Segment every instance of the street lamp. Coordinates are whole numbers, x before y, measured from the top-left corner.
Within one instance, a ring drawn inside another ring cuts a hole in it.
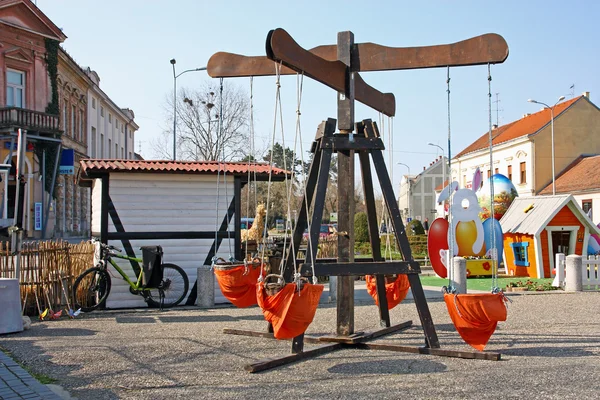
[[[527,100],[528,102],[542,105],[549,109],[551,114],[551,152],[552,174],[552,191],[554,196],[556,194],[555,187],[555,161],[554,138],[554,107],[561,101],[565,99],[565,96],[560,96],[556,103],[551,107],[545,103],[530,99]]]
[[[410,192],[411,188],[410,177],[410,167],[406,164],[399,162],[396,164],[406,166],[408,170],[407,183],[408,183],[407,200],[407,206],[408,210],[407,223],[409,222],[408,219],[411,215],[410,202]]]
[[[208,69],[205,67],[201,67],[199,68],[186,70],[178,74],[177,75],[175,69],[176,59],[171,59],[170,62],[172,66],[173,72],[174,81],[173,98],[173,103],[174,113],[173,120],[174,118],[173,125],[173,161],[177,160],[176,159],[176,123],[177,101],[176,93],[177,89],[177,78],[182,75],[188,72],[198,71],[202,71]]]
[[[443,161],[444,150],[442,147],[436,144],[429,142],[428,145],[436,147],[440,149],[442,153],[442,159],[443,175],[443,179],[442,190],[445,188],[446,184],[446,166],[444,160]],[[443,207],[443,211],[442,216],[445,216],[445,207]]]

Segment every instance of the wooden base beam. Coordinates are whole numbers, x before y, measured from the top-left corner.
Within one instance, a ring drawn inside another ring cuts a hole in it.
[[[392,344],[376,343],[358,343],[352,347],[361,349],[390,351],[429,355],[445,357],[468,359],[473,359],[493,361],[497,361],[501,360],[501,353],[470,351],[460,351],[436,348],[404,346]]]
[[[318,356],[324,354],[343,348],[344,345],[339,343],[330,344],[324,345],[297,353],[293,353],[279,358],[261,360],[252,364],[248,364],[243,368],[249,372],[254,373],[263,371],[305,359]]]

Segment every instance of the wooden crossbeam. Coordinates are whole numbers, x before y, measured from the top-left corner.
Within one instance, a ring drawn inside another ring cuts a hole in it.
[[[390,274],[419,274],[421,270],[418,261],[378,261],[355,263],[357,262],[323,263],[317,261],[314,265],[315,276],[357,276],[381,274],[387,275]],[[312,276],[312,265],[309,263],[304,263],[300,265],[301,268],[300,272],[302,276]]]

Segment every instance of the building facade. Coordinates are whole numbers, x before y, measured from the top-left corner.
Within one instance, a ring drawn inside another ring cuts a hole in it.
[[[600,154],[600,110],[589,100],[589,93],[558,104],[554,107],[554,157],[552,157],[552,139],[551,114],[548,108],[533,114],[526,114],[521,119],[493,129],[493,165],[490,167],[489,137],[487,132],[454,157],[451,164],[452,179],[458,182],[461,187],[469,187],[476,168],[480,168],[485,178],[497,173],[503,174],[511,180],[520,196],[529,196],[536,195],[552,182],[552,160],[554,159],[556,176],[583,154]]]
[[[2,173],[0,219],[2,227],[13,225],[17,184],[16,176],[17,154],[17,131],[20,129],[27,132],[27,142],[22,174],[25,183],[23,200],[24,210],[22,224],[28,237],[40,237],[45,227],[47,209],[51,208],[49,192],[42,189],[45,170],[41,165],[44,149],[49,149],[48,154],[59,145],[62,128],[59,122],[59,112],[57,78],[58,47],[66,38],[62,31],[29,0],[0,0],[0,84],[3,90],[0,96],[0,163],[11,166]]]
[[[415,176],[405,175],[402,179],[400,188],[399,207],[405,222],[414,218],[423,222],[427,217],[430,223],[436,218],[444,215],[436,209],[437,202],[435,191],[436,187],[442,184],[447,175],[448,167],[447,158],[440,156],[427,167],[424,167],[422,172]]]
[[[73,179],[76,175],[80,160],[88,157],[89,152],[87,131],[88,119],[87,105],[88,101],[88,92],[92,84],[91,80],[63,48],[59,48],[58,77],[60,118],[61,127],[63,131],[62,140],[62,149],[66,152],[73,152],[74,168],[61,171],[57,178],[55,208],[54,219],[54,237],[89,236],[89,215],[90,189],[78,187]]]
[[[134,149],[135,133],[140,127],[134,121],[135,116],[133,110],[119,108],[100,88],[100,78],[98,74],[89,68],[85,68],[85,72],[93,83],[88,92],[88,128],[89,158],[98,159],[135,159]]]
[[[31,0],[0,0],[0,84],[3,88],[0,98],[0,162],[0,195],[0,229],[13,225],[16,193],[17,133],[19,129],[27,133],[27,149],[22,173],[25,183],[23,225],[28,238],[77,237],[90,237],[90,189],[76,186],[75,180],[80,160],[87,158],[134,159],[134,135],[137,128],[132,110],[119,108],[100,88],[98,75],[88,68],[82,69],[77,63],[60,45],[67,39],[64,34]],[[57,167],[68,160],[70,164]]]

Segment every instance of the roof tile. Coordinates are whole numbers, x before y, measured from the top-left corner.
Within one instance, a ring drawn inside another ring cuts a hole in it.
[[[252,173],[263,175],[268,175],[270,171],[276,176],[282,177],[291,173],[276,167],[271,168],[269,164],[265,163],[229,162],[205,161],[200,162],[194,161],[145,160],[115,159],[87,159],[80,161],[81,170],[80,173],[84,176],[92,173],[115,172],[148,172],[200,174],[224,172],[238,175]]]
[[[525,136],[534,134],[541,129],[551,121],[551,117],[550,110],[546,108],[539,112],[529,115],[505,125],[498,127],[492,131],[492,138],[493,145],[496,145]],[[489,148],[489,133],[488,131],[474,142],[456,155],[455,158],[461,157],[468,154],[480,150]],[[557,104],[554,109],[554,117],[555,119],[564,111],[584,96],[579,96],[567,101]]]
[[[555,180],[556,193],[575,193],[580,191],[591,190],[600,190],[600,174],[597,173],[600,171],[600,155],[592,156],[581,156],[563,171]],[[552,182],[547,186],[538,193],[544,195],[552,194]]]

